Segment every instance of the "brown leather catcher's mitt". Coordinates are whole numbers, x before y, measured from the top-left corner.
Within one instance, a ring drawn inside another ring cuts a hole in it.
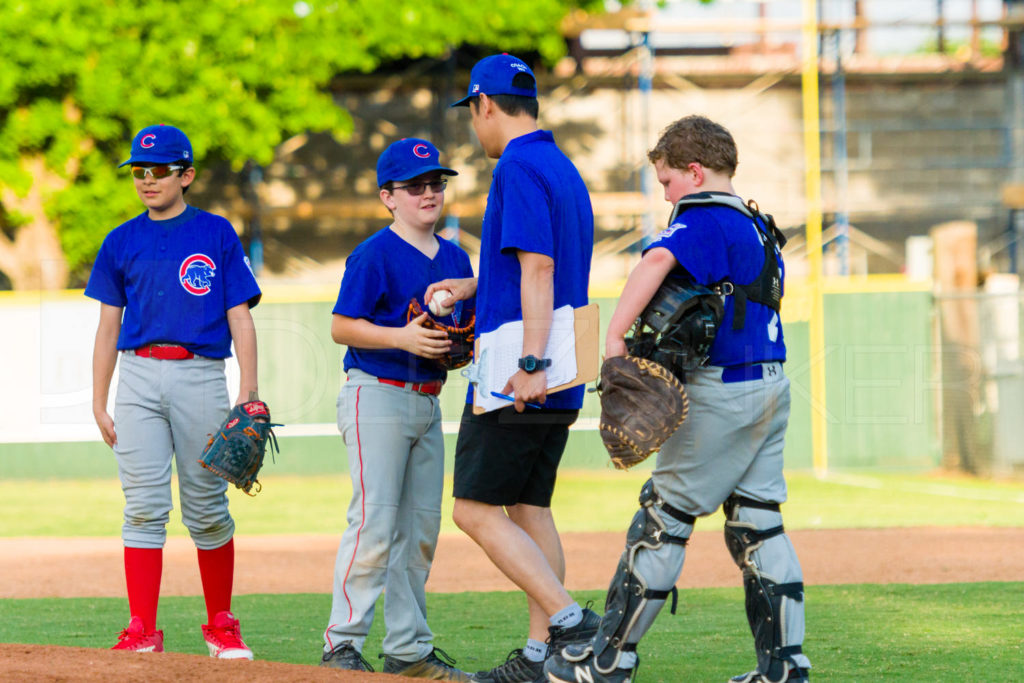
[[[627,469],[642,462],[659,449],[687,418],[688,401],[683,384],[665,367],[652,361],[632,356],[620,356],[606,359],[602,365],[598,387],[601,409],[599,429],[602,440],[616,469]]]
[[[448,352],[443,356],[433,360],[445,370],[457,369],[469,364],[472,360],[475,335],[475,314],[470,316],[469,321],[461,327],[447,324],[435,318],[429,312],[424,322],[425,327],[446,332],[452,344]],[[407,313],[407,322],[421,315],[424,311],[416,299],[411,299]]]

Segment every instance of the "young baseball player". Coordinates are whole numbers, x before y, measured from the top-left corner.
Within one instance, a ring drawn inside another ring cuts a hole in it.
[[[528,597],[530,627],[525,646],[513,650],[504,663],[473,675],[475,680],[492,683],[510,683],[543,680],[542,665],[551,648],[589,638],[600,618],[589,609],[582,609],[564,589],[565,559],[550,508],[557,469],[568,438],[568,431],[582,405],[583,386],[546,395],[548,359],[544,358],[554,310],[568,304],[576,308],[588,303],[588,282],[593,243],[593,217],[588,190],[573,163],[558,149],[550,132],[538,128],[537,88],[533,73],[521,59],[503,53],[482,59],[472,70],[468,94],[452,106],[469,106],[473,129],[487,157],[497,159],[482,228],[479,281],[434,283],[427,293],[446,288],[457,299],[477,294],[477,334],[488,332],[511,320],[525,322],[519,370],[509,378],[503,393],[514,395],[514,405],[477,416],[472,411],[472,391],[462,418],[456,451],[454,481],[454,521]]]
[[[433,233],[442,211],[447,177],[458,173],[440,164],[438,148],[424,139],[410,138],[392,143],[378,158],[377,173],[380,199],[392,214],[394,222],[359,245],[347,260],[330,331],[335,342],[349,346],[343,361],[348,378],[338,397],[338,425],[347,448],[353,493],[348,512],[348,523],[337,552],[331,613],[320,666],[354,670],[374,670],[361,655],[374,615],[374,607],[383,589],[386,632],[383,643],[384,672],[410,677],[454,681],[470,680],[443,652],[433,646],[433,635],[426,621],[425,586],[438,539],[444,468],[444,446],[438,397],[447,373],[435,360],[446,354],[451,343],[445,332],[424,327],[426,312],[408,321],[409,301],[421,297],[430,283],[444,277],[472,277],[470,259],[461,248]],[[450,314],[458,320],[468,320],[472,314],[470,302]]]
[[[810,663],[801,650],[804,633],[803,575],[794,550],[783,528],[779,505],[787,499],[783,470],[783,443],[790,410],[789,383],[781,368],[786,356],[779,311],[784,273],[775,225],[758,211],[744,211],[731,183],[738,160],[734,139],[724,127],[701,116],[687,116],[668,127],[649,154],[668,202],[679,205],[675,220],[645,249],[643,258],[628,279],[606,334],[606,358],[627,354],[626,333],[667,277],[709,286],[725,285],[724,314],[706,366],[684,373],[690,416],[660,450],[653,475],[640,492],[641,509],[632,520],[624,554],[610,586],[600,630],[590,643],[566,647],[544,665],[549,682],[623,683],[631,680],[637,661],[636,646],[653,622],[679,576],[695,520],[724,506],[726,543],[745,580],[747,616],[755,639],[757,669],[731,679],[737,683],[806,682]]]
[[[256,337],[250,310],[262,296],[234,229],[225,219],[185,204],[184,195],[195,177],[192,148],[184,132],[172,126],[158,125],[142,129],[134,138],[129,161],[135,189],[146,211],[107,234],[94,265],[84,294],[101,302],[93,358],[93,413],[105,442],[114,449],[126,502],[122,532],[130,620],[113,649],[141,652],[163,652],[163,633],[156,626],[166,527],[172,507],[171,488],[172,460],[177,472],[183,521],[196,545],[208,620],[200,629],[212,656],[224,659],[253,659],[231,610],[234,563],[234,522],[228,510],[225,481],[197,463],[210,434],[216,431],[230,410],[224,359],[230,356],[232,343],[240,368],[239,403],[257,395]],[[120,368],[113,420],[107,410],[109,386],[120,351]]]

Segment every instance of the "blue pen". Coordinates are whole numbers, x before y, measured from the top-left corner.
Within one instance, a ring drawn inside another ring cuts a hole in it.
[[[491,394],[493,397],[500,398],[506,400],[513,403],[516,399],[512,396],[492,391]],[[543,406],[535,403],[527,402],[525,404],[527,407],[539,409]]]

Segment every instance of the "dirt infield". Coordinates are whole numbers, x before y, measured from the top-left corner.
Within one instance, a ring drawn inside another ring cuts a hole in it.
[[[915,528],[794,531],[789,534],[799,553],[807,584],[896,583],[933,583],[1020,580],[1024,557],[1024,528]],[[395,680],[392,676],[327,671],[314,667],[266,662],[218,662],[205,657],[172,653],[154,656],[86,649],[0,644],[0,669],[4,681],[84,681],[143,680],[150,682],[210,679],[220,681],[344,681],[354,683]],[[121,542],[118,538],[84,539],[0,539],[0,598],[59,597],[120,597],[124,595]],[[329,593],[338,536],[237,536],[236,593]],[[427,589],[437,592],[515,590],[470,540],[458,534],[441,537]],[[567,584],[570,590],[605,589],[625,539],[621,533],[564,534],[567,563]],[[700,531],[693,534],[679,588],[739,586],[738,572],[727,552],[720,532]],[[194,547],[187,538],[170,538],[166,548],[162,595],[200,595],[201,591]]]

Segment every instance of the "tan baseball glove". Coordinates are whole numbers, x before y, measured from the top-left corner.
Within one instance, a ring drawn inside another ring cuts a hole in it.
[[[602,440],[616,469],[627,469],[642,462],[659,449],[684,421],[688,412],[688,401],[683,384],[668,369],[652,361],[632,356],[620,356],[606,359],[602,365],[598,387],[601,406],[599,429]]]

